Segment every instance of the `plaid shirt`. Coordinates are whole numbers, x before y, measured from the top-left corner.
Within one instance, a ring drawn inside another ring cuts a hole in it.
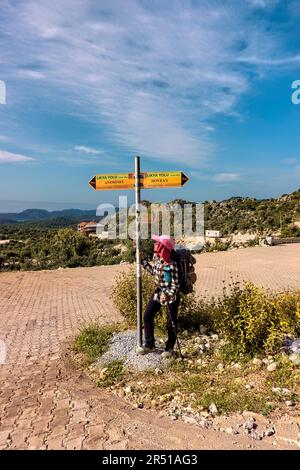
[[[151,275],[155,276],[155,283],[156,287],[153,298],[154,300],[159,302],[162,305],[166,305],[175,301],[179,290],[179,279],[177,263],[173,262],[167,263],[156,255],[154,255],[153,259],[154,263],[152,266],[147,260],[142,260],[142,264],[143,268],[147,270]],[[171,282],[166,282],[164,276],[164,272],[163,268],[167,266],[170,268]],[[165,300],[161,300],[161,294],[163,294],[168,298]]]

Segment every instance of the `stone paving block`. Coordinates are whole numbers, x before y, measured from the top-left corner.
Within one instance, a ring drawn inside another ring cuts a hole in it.
[[[64,447],[68,450],[78,450],[82,448],[82,444],[84,439],[84,436],[80,436],[76,435],[78,436],[70,436],[70,438],[64,439],[63,443]]]
[[[84,410],[79,410],[71,411],[71,413],[70,422],[75,423],[82,422],[86,422],[88,421],[87,416],[87,410],[83,409]]]
[[[23,409],[28,408],[26,407],[31,407],[35,406],[35,407],[39,406],[39,402],[37,396],[29,396],[29,397],[24,399],[23,402]]]
[[[52,409],[55,408],[55,405],[52,399],[42,397],[41,403],[39,407],[38,412],[40,416],[48,416],[51,412]]]
[[[90,436],[92,437],[88,437],[83,441],[82,448],[88,450],[104,450],[105,440],[99,436]]]
[[[69,398],[63,398],[65,399],[60,399],[54,402],[55,404],[55,408],[56,412],[59,410],[70,411],[71,413],[71,409],[70,400]]]
[[[123,440],[115,443],[107,444],[109,445],[105,446],[105,449],[112,450],[127,450],[128,448],[128,440]]]
[[[68,434],[67,428],[66,430],[66,425],[63,424],[53,425],[53,423],[50,423],[49,428],[49,433],[48,433],[51,438],[55,438],[59,436],[64,436],[62,437],[66,438]]]
[[[1,430],[1,427],[0,430],[0,446],[5,446],[7,443],[10,435],[10,431],[8,430],[4,430],[6,431]]]
[[[20,415],[19,419],[21,420],[25,419],[29,419],[31,420],[35,417],[37,412],[37,408],[35,407],[31,407],[23,409],[21,414]]]
[[[74,411],[83,410],[87,411],[89,410],[89,406],[86,401],[87,400],[81,400],[79,401],[71,401],[71,404],[72,412]]]
[[[6,418],[16,418],[20,413],[20,408],[13,403],[12,405],[8,405],[6,409]]]
[[[47,440],[46,441],[46,446],[48,450],[65,450],[65,448],[63,445],[63,440],[64,436],[63,435],[59,436],[59,435],[57,436],[52,436]]]
[[[69,410],[67,409],[62,409],[58,410],[54,410],[53,414],[52,415],[52,421],[51,419],[52,424],[61,424],[65,423],[66,424],[69,422],[70,418]]]
[[[10,448],[15,449],[21,449],[19,450],[25,449],[27,448],[27,444],[26,440],[29,436],[29,432],[27,433],[22,430],[18,431],[17,429],[16,431],[11,433],[10,436],[11,441]]]
[[[25,431],[23,432],[30,430],[32,426],[32,419],[28,419],[28,418],[26,419],[18,419],[17,422],[16,430],[19,431]]]
[[[34,435],[38,435],[42,433],[46,433],[48,431],[50,419],[46,419],[45,418],[38,420],[34,421],[32,426],[33,428],[33,433]]]
[[[30,450],[41,450],[46,449],[46,445],[44,443],[45,438],[46,440],[47,435],[46,433],[42,433],[42,434],[30,436],[27,440],[27,449]]]

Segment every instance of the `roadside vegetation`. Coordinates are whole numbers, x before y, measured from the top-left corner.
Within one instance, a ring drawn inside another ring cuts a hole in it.
[[[118,323],[111,325],[101,326],[95,322],[93,324],[82,327],[75,337],[73,343],[73,351],[76,353],[78,362],[85,367],[94,363],[109,349],[109,342],[114,334],[125,329],[129,325]],[[106,387],[112,385],[123,378],[125,374],[125,368],[122,360],[115,360],[106,364],[101,374],[97,376],[96,380],[98,387]]]
[[[48,229],[43,230],[34,228],[30,228],[30,224],[21,228],[15,224],[12,226],[0,226],[0,239],[7,239],[11,242],[6,245],[0,246],[0,271],[33,270],[81,267],[86,267],[100,265],[110,265],[117,264],[121,262],[133,262],[134,258],[134,248],[130,239],[121,244],[117,241],[113,240],[101,240],[97,238],[89,238],[81,234],[72,228]]]
[[[179,402],[179,406],[189,405],[195,411],[202,411],[206,417],[210,414],[223,414],[246,411],[251,411],[267,415],[278,407],[284,406],[289,399],[295,406],[299,398],[299,373],[294,365],[288,364],[277,358],[277,371],[269,372],[266,367],[258,366],[251,361],[243,362],[232,362],[226,361],[216,354],[204,353],[197,359],[187,351],[184,365],[181,361],[174,361],[172,365],[160,374],[153,371],[145,375],[145,384],[150,383],[150,387],[142,387],[143,392],[148,394],[143,398],[151,407],[163,408],[172,402]],[[126,385],[131,387],[131,391],[136,401],[141,400],[141,394],[135,384],[136,382],[131,379]]]
[[[77,353],[82,353],[85,359],[88,364],[93,362],[100,356],[106,352],[108,348],[108,344],[114,332],[118,331],[118,327],[116,325],[112,326],[101,326],[95,323],[83,328],[76,336],[74,342],[74,351]]]

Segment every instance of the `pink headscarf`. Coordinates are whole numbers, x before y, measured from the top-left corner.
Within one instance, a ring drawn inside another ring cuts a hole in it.
[[[156,247],[155,252],[159,257],[159,258],[163,259],[166,263],[170,263],[171,261],[170,254],[171,256],[171,249],[167,248],[164,244],[158,241],[156,243]]]
[[[171,252],[174,248],[175,244],[175,242],[174,238],[168,235],[163,235],[159,236],[155,235],[152,235],[152,239],[156,241],[157,245],[156,246],[155,253],[162,259],[167,263],[171,263],[171,257],[170,259]]]

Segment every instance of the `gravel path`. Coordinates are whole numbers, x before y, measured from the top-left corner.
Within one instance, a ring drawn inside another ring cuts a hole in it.
[[[109,349],[101,358],[98,365],[102,366],[114,360],[124,360],[124,364],[128,370],[139,371],[166,367],[169,363],[171,359],[165,359],[160,356],[164,349],[163,347],[164,343],[153,352],[143,355],[136,355],[137,340],[135,331],[127,331],[114,334],[110,342]]]

